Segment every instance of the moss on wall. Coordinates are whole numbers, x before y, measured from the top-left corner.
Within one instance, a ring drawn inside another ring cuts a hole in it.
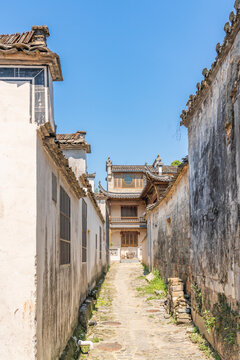
[[[91,293],[91,296],[86,299],[79,309],[79,314],[78,323],[75,328],[72,335],[67,344],[62,354],[59,359],[62,360],[78,360],[81,353],[81,349],[78,344],[78,340],[85,340],[86,333],[87,331],[88,321],[92,314],[93,309],[95,309],[96,299],[98,298],[100,291],[102,285],[107,271],[109,270],[109,266],[108,266],[104,275],[99,281],[97,285]]]

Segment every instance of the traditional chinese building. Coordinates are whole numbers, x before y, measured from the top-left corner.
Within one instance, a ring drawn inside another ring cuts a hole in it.
[[[106,163],[107,179],[107,191],[100,185],[100,194],[106,196],[109,215],[109,230],[110,256],[112,261],[131,259],[142,260],[142,245],[146,238],[147,234],[147,225],[145,217],[146,206],[154,203],[158,201],[163,191],[165,191],[178,169],[173,166],[166,166],[162,164],[161,160],[158,155],[152,166],[144,165],[113,165],[109,157]]]

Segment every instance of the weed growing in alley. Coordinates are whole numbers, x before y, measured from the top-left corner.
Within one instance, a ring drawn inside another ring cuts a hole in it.
[[[146,266],[143,262],[142,265],[144,269],[144,275],[148,275],[149,273],[150,272],[148,266],[147,268],[147,264]]]
[[[156,296],[151,296],[146,299],[146,301],[156,300],[159,299],[159,296],[155,295]]]
[[[89,350],[89,346],[83,346],[82,345],[81,350],[83,354],[88,354]]]
[[[96,309],[98,309],[100,307],[110,307],[112,303],[111,291],[111,287],[110,284],[106,283],[104,285],[103,283],[102,289],[100,295],[97,300],[96,305]]]
[[[170,316],[170,319],[168,323],[166,324],[171,324],[178,325],[177,318],[173,315],[174,316]]]
[[[94,337],[90,340],[94,343],[99,343],[100,341],[104,341],[102,339],[95,337]]]
[[[156,299],[166,296],[167,292],[167,287],[163,279],[161,278],[158,270],[153,270],[153,272],[154,278],[147,284],[137,288],[137,291],[141,293],[142,295],[149,294],[153,294]],[[155,295],[155,291],[161,291],[162,293],[158,295]]]
[[[213,308],[213,312],[215,323],[214,323],[217,335],[218,336],[223,339],[226,348],[232,348],[237,346],[237,335],[240,329],[240,315],[239,310],[237,311],[232,309],[231,304],[229,304],[225,294],[218,293],[218,302],[214,304]]]
[[[201,314],[203,303],[203,299],[201,289],[199,288],[197,283],[195,281],[192,285],[193,295],[194,293],[197,309],[199,314]]]
[[[111,302],[112,303],[110,299],[106,298],[100,296],[97,301],[96,305],[96,309],[97,308],[101,306],[107,307],[111,306]]]
[[[214,351],[210,344],[208,342],[204,337],[204,336],[200,334],[198,328],[196,327],[194,327],[193,333],[191,333],[189,337],[190,337],[191,341],[199,346],[200,350],[204,352],[205,356],[208,358],[212,358],[216,360],[221,360],[220,356],[218,355],[216,351]]]
[[[205,310],[203,313],[203,315],[204,323],[208,333],[210,333],[214,326],[215,326],[216,318],[212,316],[211,315],[210,311],[209,310]]]

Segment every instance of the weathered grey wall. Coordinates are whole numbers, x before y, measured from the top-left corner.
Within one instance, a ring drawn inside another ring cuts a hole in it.
[[[219,301],[219,294],[225,294],[227,303],[239,314],[239,308],[236,303],[240,301],[240,195],[239,187],[240,171],[239,135],[240,127],[239,69],[240,53],[240,34],[238,34],[230,51],[219,70],[215,79],[210,88],[206,97],[192,119],[189,126],[189,155],[191,242],[191,268],[193,285],[196,281],[195,290],[192,295],[193,316],[197,324],[204,328],[201,316],[204,309],[216,314]],[[205,330],[206,335],[225,359],[240,359],[239,354],[234,344],[229,344],[226,333],[232,333],[234,343],[240,337],[234,329],[221,331],[225,324],[217,324],[222,328],[214,333],[209,337]],[[198,307],[197,292],[202,296],[203,308],[199,315]],[[236,315],[234,322],[238,321]]]
[[[162,277],[166,279],[166,280],[171,277],[180,277],[184,282],[187,292],[190,292],[189,273],[190,249],[190,234],[189,211],[189,194],[188,171],[188,165],[185,165],[171,189],[164,199],[152,210],[147,213],[148,221],[148,225],[152,227],[148,231],[148,238],[151,233],[151,239],[147,238],[149,243],[152,239],[153,247],[153,252],[152,256],[153,260],[153,267],[158,269]]]
[[[98,238],[98,245],[96,250],[95,234],[99,234],[99,226],[104,227],[97,213],[90,200],[86,197],[88,218],[87,227],[88,231],[87,258],[87,263],[82,263],[82,199],[78,200],[49,156],[44,149],[39,138],[37,144],[37,260],[37,337],[37,360],[57,359],[64,349],[78,321],[78,313],[79,307],[85,298],[89,290],[93,288],[97,280],[101,275],[106,263],[105,246],[104,241],[102,248],[103,249],[102,260],[99,259],[99,235]],[[71,263],[68,265],[60,265],[59,242],[60,234],[59,214],[60,184],[70,196],[71,202]],[[52,171],[57,177],[58,199],[56,204],[52,199]]]

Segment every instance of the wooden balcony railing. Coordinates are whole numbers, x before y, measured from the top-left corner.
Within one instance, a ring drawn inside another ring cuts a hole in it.
[[[145,219],[142,217],[131,218],[129,217],[130,218],[123,217],[125,218],[119,217],[110,217],[110,223],[141,223],[145,224],[147,223]]]

